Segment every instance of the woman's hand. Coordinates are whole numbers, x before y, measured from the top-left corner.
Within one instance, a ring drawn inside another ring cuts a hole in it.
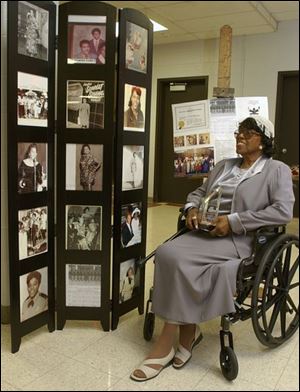
[[[210,231],[210,235],[214,237],[216,236],[219,237],[227,236],[231,231],[231,229],[227,215],[222,215],[224,216],[219,216],[213,223],[215,224],[215,228],[214,229]]]
[[[198,208],[192,208],[188,210],[188,211],[186,219],[186,226],[191,230],[198,229],[201,221],[201,216],[203,215],[199,212]]]

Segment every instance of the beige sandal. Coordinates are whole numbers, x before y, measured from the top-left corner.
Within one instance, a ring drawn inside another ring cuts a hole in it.
[[[179,364],[175,364],[177,363],[173,362],[173,366],[175,369],[179,369],[183,367],[190,360],[192,356],[192,350],[200,343],[203,338],[203,336],[200,329],[198,325],[196,325],[195,334],[195,336],[191,346],[191,350],[189,351],[184,347],[180,344],[179,345],[175,355],[174,360],[178,359],[182,362]]]

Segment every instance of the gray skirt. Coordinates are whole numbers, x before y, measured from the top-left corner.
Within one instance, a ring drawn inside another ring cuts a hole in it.
[[[235,311],[233,298],[236,290],[236,279],[238,267],[241,260],[233,242],[231,236],[223,237],[212,237],[208,234],[197,231],[191,231],[158,247],[155,260],[154,284],[152,309],[155,314],[167,320],[172,320],[182,323],[198,323],[209,320],[221,315]]]

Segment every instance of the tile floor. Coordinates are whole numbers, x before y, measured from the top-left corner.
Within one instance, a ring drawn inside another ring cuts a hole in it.
[[[150,350],[152,343],[144,340],[142,335],[144,318],[135,310],[121,318],[117,330],[108,333],[102,331],[99,322],[83,321],[68,321],[63,331],[56,331],[50,334],[45,326],[23,338],[20,350],[17,354],[10,354],[10,325],[1,325],[1,391],[114,391],[152,390],[235,391],[299,391],[299,336],[298,332],[284,345],[272,350],[268,349],[260,344],[254,334],[250,320],[236,324],[231,328],[234,335],[235,349],[239,362],[239,375],[235,381],[229,382],[224,379],[219,368],[219,318],[202,324],[204,338],[199,347],[194,351],[192,359],[184,369],[176,370],[171,367],[167,368],[156,378],[145,383],[137,383],[129,379],[130,372],[140,363]],[[147,253],[151,251],[175,231],[178,214],[178,206],[160,205],[148,209],[148,236]],[[146,268],[146,300],[152,283],[153,273],[153,263],[149,261]],[[153,341],[157,338],[163,322],[157,320]],[[294,220],[288,230],[293,232],[297,230],[298,220]]]

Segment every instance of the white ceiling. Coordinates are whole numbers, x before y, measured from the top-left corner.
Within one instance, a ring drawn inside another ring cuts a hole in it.
[[[299,1],[104,1],[120,8],[134,8],[139,10],[152,19],[168,28],[168,31],[158,32],[154,33],[154,44],[161,44],[188,41],[200,39],[209,39],[219,37],[221,27],[226,24],[230,25],[233,31],[233,35],[246,35],[273,32],[277,30],[278,22],[299,19]]]

